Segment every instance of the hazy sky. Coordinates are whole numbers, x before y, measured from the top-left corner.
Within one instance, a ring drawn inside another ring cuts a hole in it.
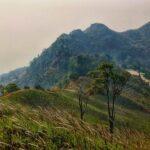
[[[92,23],[103,23],[113,29],[118,31],[122,31],[131,28],[136,28],[142,25],[150,20],[150,0],[0,0],[0,73],[6,72],[13,69],[27,65],[37,54],[41,53],[42,49],[47,47],[62,33],[71,31],[71,30],[79,28],[84,29]]]

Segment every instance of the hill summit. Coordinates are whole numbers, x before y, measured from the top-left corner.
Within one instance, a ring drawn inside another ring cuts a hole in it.
[[[85,30],[83,31],[79,29],[73,31],[68,34],[63,34],[59,37],[56,40],[53,44],[42,52],[41,55],[33,59],[28,67],[21,69],[16,76],[16,71],[11,72],[7,74],[0,76],[0,81],[2,84],[6,84],[9,82],[14,82],[22,86],[26,85],[33,86],[40,83],[44,87],[50,87],[57,84],[61,85],[65,82],[70,74],[75,73],[79,75],[84,75],[92,68],[97,67],[98,63],[104,60],[112,61],[121,67],[130,69],[134,66],[138,66],[144,70],[149,71],[150,69],[150,37],[150,23],[148,23],[139,28],[134,30],[130,30],[123,32],[117,32],[112,30],[105,25],[97,23],[93,24]]]

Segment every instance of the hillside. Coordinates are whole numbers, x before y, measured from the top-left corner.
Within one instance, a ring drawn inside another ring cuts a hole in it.
[[[150,44],[149,39],[150,39],[149,35],[150,31],[150,23],[148,23],[139,28],[134,30],[130,30],[123,32],[117,32],[112,30],[105,25],[96,23],[91,25],[90,27],[83,31],[79,29],[75,30],[68,34],[63,34],[59,37],[56,40],[51,46],[43,51],[41,55],[32,60],[29,67],[28,67],[22,72],[17,73],[17,78],[15,74],[10,73],[0,76],[0,83],[5,84],[9,82],[14,82],[21,86],[26,86],[24,85],[33,86],[40,83],[42,87],[48,88],[54,85],[58,85],[63,86],[67,80],[70,74],[75,73],[81,75],[85,75],[92,67],[92,69],[96,67],[98,63],[104,60],[113,61],[119,66],[130,69],[134,67],[139,68],[144,71],[150,71]]]
[[[5,85],[9,82],[7,81],[16,82],[17,80],[21,80],[24,76],[26,73],[26,67],[22,67],[24,68],[21,68],[11,71],[8,73],[7,73],[0,75],[0,82],[1,80],[4,85]]]
[[[150,124],[149,111],[150,105],[149,101],[150,97],[149,87],[137,77],[132,77],[128,85],[128,89],[125,89],[123,93],[116,102],[116,126],[113,141],[112,140],[108,130],[107,109],[106,99],[104,95],[95,95],[90,97],[88,105],[88,109],[85,115],[84,121],[79,120],[79,113],[78,102],[74,87],[72,88],[68,85],[67,89],[51,91],[44,91],[32,89],[22,90],[0,97],[0,128],[1,132],[0,137],[0,149],[20,149],[18,148],[26,149],[89,149],[97,149],[95,150],[104,149],[131,149],[148,150],[150,141],[150,127],[149,129]],[[72,81],[72,85],[76,86],[76,81]],[[140,84],[143,88],[139,88]]]

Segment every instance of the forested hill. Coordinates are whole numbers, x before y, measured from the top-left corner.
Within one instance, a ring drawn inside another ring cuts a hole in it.
[[[44,87],[49,87],[56,84],[63,85],[67,80],[69,76],[73,74],[80,75],[84,75],[90,70],[97,66],[100,61],[106,60],[115,62],[118,65],[124,68],[139,68],[145,71],[150,71],[150,22],[137,29],[131,30],[124,32],[117,32],[112,30],[103,24],[96,23],[91,25],[90,27],[83,31],[79,29],[73,31],[68,34],[63,34],[59,37],[56,40],[51,46],[43,51],[40,56],[36,57],[35,59],[31,61],[30,66],[17,73],[19,77],[13,76],[12,73],[0,76],[0,83],[6,84],[9,82],[15,82],[22,86],[26,85],[33,86],[40,83]]]

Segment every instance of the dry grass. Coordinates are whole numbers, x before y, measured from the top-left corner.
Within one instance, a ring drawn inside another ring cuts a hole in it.
[[[115,144],[120,145],[125,149],[135,149],[148,150],[148,149],[150,146],[150,141],[149,136],[147,136],[143,133],[133,130],[127,128],[123,128],[120,130],[116,129],[115,133],[112,141],[112,135],[108,132],[107,128],[99,124],[93,125],[87,123],[83,121],[77,119],[73,117],[73,116],[66,112],[55,109],[48,109],[50,110],[44,109],[40,109],[41,113],[43,116],[43,118],[49,121],[52,121],[55,126],[58,127],[64,128],[74,133],[79,132],[83,135],[87,135],[90,138],[91,142],[93,137],[93,139],[96,138],[103,139],[106,143],[109,142]]]
[[[16,149],[14,150],[21,149],[55,149],[80,149],[78,150],[84,149],[89,150],[98,149],[96,150],[102,149],[106,149],[110,150],[114,149],[137,150],[149,150],[150,144],[150,136],[141,132],[127,128],[115,129],[115,133],[112,138],[112,136],[109,132],[107,126],[100,124],[92,124],[82,121],[72,114],[68,112],[63,109],[37,107],[39,108],[31,108],[30,106],[17,103],[12,103],[8,100],[1,100],[0,107],[0,149]]]

